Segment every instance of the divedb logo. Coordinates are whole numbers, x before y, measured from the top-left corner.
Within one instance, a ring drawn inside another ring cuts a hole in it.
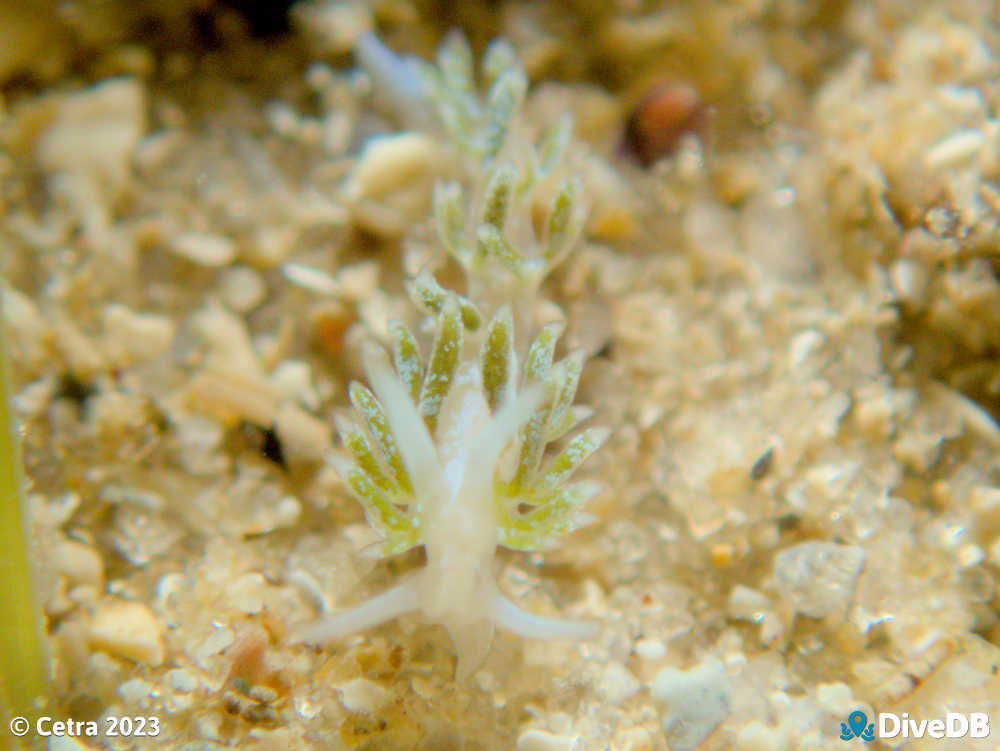
[[[897,714],[885,712],[876,714],[876,722],[870,723],[866,714],[861,711],[854,711],[848,716],[847,721],[841,723],[841,739],[847,742],[857,738],[864,742],[872,741],[877,737],[882,739],[909,738],[984,738],[990,735],[989,716],[985,713],[961,713],[947,712],[944,718],[918,720],[911,718],[908,713]]]
[[[878,737],[887,739],[896,738],[920,738],[927,737],[936,739],[945,738],[984,738],[990,735],[989,716],[985,713],[961,713],[947,712],[944,719],[918,720],[910,718],[908,714],[878,713]]]

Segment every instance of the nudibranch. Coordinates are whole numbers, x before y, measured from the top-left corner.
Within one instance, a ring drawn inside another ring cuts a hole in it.
[[[470,47],[460,34],[449,34],[438,55],[439,66],[395,56],[372,35],[361,36],[356,53],[376,88],[397,104],[404,124],[443,130],[467,179],[436,186],[432,221],[442,248],[465,269],[469,299],[441,288],[426,269],[407,286],[413,302],[435,323],[434,341],[425,362],[415,336],[400,322],[389,325],[393,364],[382,347],[371,343],[362,354],[369,388],[354,382],[348,392],[356,415],[337,424],[347,454],[331,461],[383,541],[380,552],[389,556],[423,545],[427,561],[425,567],[398,585],[360,605],[305,628],[303,641],[325,642],[414,611],[447,628],[458,654],[458,677],[470,675],[485,659],[496,627],[530,638],[586,639],[597,634],[597,626],[535,615],[521,609],[499,592],[493,561],[498,547],[528,551],[547,549],[557,537],[588,520],[581,508],[596,492],[594,483],[567,481],[608,436],[605,430],[591,427],[574,436],[549,460],[545,448],[568,435],[591,411],[573,404],[584,361],[582,351],[553,362],[562,324],[543,325],[526,351],[515,347],[515,332],[533,328],[536,294],[545,275],[571,252],[583,229],[586,210],[581,181],[573,177],[555,182],[571,137],[571,119],[562,116],[537,139],[519,116],[529,81],[510,44],[499,39],[488,47],[478,77],[489,89],[480,97]],[[548,217],[539,224],[538,209],[548,200]]]
[[[590,411],[572,406],[583,358],[573,354],[553,366],[553,351],[561,326],[544,326],[528,353],[519,378],[513,346],[513,321],[509,308],[501,309],[484,331],[479,357],[463,358],[463,308],[457,295],[446,293],[440,303],[436,338],[425,368],[411,333],[399,323],[391,325],[395,369],[380,346],[371,343],[363,349],[363,365],[371,390],[356,382],[350,387],[351,400],[361,420],[341,420],[337,426],[351,458],[340,456],[331,460],[384,541],[381,552],[389,556],[422,544],[426,553],[426,566],[403,582],[352,609],[328,617],[304,629],[299,636],[308,643],[327,642],[414,611],[447,629],[458,656],[457,676],[463,679],[479,667],[488,653],[496,627],[527,638],[584,640],[597,635],[597,625],[536,615],[521,609],[501,593],[495,581],[494,560],[498,545],[520,550],[544,549],[559,535],[586,521],[579,507],[596,492],[593,483],[565,484],[570,475],[606,439],[607,431],[593,427],[582,432],[541,469],[545,444],[568,433]]]

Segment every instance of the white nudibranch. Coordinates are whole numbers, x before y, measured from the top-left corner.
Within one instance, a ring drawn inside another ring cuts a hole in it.
[[[389,325],[392,365],[382,347],[368,343],[362,355],[369,388],[354,382],[348,392],[356,417],[338,420],[337,427],[348,456],[335,456],[331,461],[383,541],[379,552],[389,556],[423,545],[427,565],[401,583],[355,607],[303,628],[300,639],[312,643],[329,641],[415,611],[448,630],[458,656],[457,677],[469,676],[485,659],[496,627],[532,639],[586,639],[597,635],[597,625],[540,616],[522,610],[501,593],[495,581],[494,560],[497,547],[528,551],[547,549],[562,534],[590,521],[581,508],[598,489],[593,482],[568,483],[573,472],[606,440],[607,430],[591,427],[572,437],[554,457],[546,459],[546,447],[570,433],[592,411],[573,405],[584,361],[582,352],[553,361],[562,324],[543,325],[527,350],[515,348],[515,329],[527,329],[533,317],[534,298],[544,275],[569,254],[582,229],[584,212],[579,181],[564,179],[549,202],[549,216],[536,233],[534,190],[556,170],[569,141],[569,122],[563,119],[537,143],[527,138],[524,123],[517,123],[527,80],[509,45],[495,42],[487,53],[481,76],[490,86],[484,99],[475,92],[471,53],[463,38],[451,35],[439,54],[439,69],[398,60],[375,40],[366,38],[359,51],[363,62],[395,81],[418,70],[450,138],[467,157],[469,192],[456,182],[437,188],[433,221],[442,247],[466,270],[469,299],[443,288],[424,270],[406,286],[412,301],[435,322],[435,337],[425,361],[414,334],[398,321]]]
[[[594,428],[581,432],[542,469],[540,465],[545,444],[569,431],[586,412],[572,408],[581,359],[572,355],[553,367],[552,356],[559,326],[544,327],[529,352],[519,390],[515,391],[512,317],[506,307],[487,325],[479,358],[460,358],[466,343],[458,298],[450,293],[442,303],[433,350],[425,369],[410,332],[398,323],[392,326],[394,369],[380,346],[369,344],[364,351],[364,367],[372,392],[356,382],[349,391],[360,422],[339,421],[338,429],[351,457],[331,460],[365,510],[369,522],[383,537],[382,553],[394,554],[423,544],[428,564],[412,578],[354,608],[309,626],[301,634],[302,640],[316,643],[335,639],[415,610],[447,629],[458,653],[460,678],[478,667],[487,654],[495,626],[531,639],[584,639],[596,635],[596,626],[535,615],[522,610],[501,594],[494,580],[493,562],[497,545],[520,550],[545,549],[561,534],[587,521],[578,508],[596,491],[593,483],[564,484],[570,475],[606,439],[607,431]]]

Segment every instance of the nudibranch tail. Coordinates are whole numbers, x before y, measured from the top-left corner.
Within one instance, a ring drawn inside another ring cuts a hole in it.
[[[467,624],[453,625],[447,629],[455,650],[456,658],[455,676],[457,681],[464,681],[482,667],[486,660],[493,642],[495,627],[493,623],[487,620],[479,620]]]

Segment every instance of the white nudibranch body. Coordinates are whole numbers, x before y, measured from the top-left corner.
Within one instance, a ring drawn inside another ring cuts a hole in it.
[[[471,53],[463,37],[452,34],[441,48],[438,67],[393,55],[372,36],[359,40],[358,58],[369,70],[374,86],[424,121],[422,106],[436,107],[434,127],[443,128],[460,157],[472,196],[457,182],[437,187],[434,196],[434,225],[439,243],[466,272],[469,299],[442,288],[425,269],[407,285],[411,299],[436,325],[428,358],[422,358],[416,337],[398,321],[389,325],[392,365],[381,347],[371,344],[362,353],[369,388],[354,382],[348,391],[356,416],[336,423],[348,456],[330,459],[382,539],[381,554],[392,555],[423,545],[427,566],[396,586],[347,611],[327,617],[301,631],[302,641],[327,642],[413,611],[448,629],[458,656],[458,677],[470,675],[485,659],[496,627],[530,638],[585,639],[597,634],[597,626],[529,614],[500,593],[493,568],[497,546],[526,551],[546,550],[562,534],[590,520],[580,509],[597,491],[593,482],[568,483],[572,474],[607,437],[607,431],[590,427],[567,441],[560,452],[546,460],[546,447],[570,433],[591,411],[573,404],[584,360],[581,352],[553,362],[562,324],[543,325],[528,348],[515,348],[515,329],[530,329],[541,278],[570,253],[584,225],[582,185],[571,177],[552,187],[570,136],[569,120],[563,117],[536,142],[518,119],[528,80],[509,44],[496,42],[487,50],[480,77],[489,87],[484,98],[477,93]],[[537,207],[548,203],[547,219],[538,225]]]

